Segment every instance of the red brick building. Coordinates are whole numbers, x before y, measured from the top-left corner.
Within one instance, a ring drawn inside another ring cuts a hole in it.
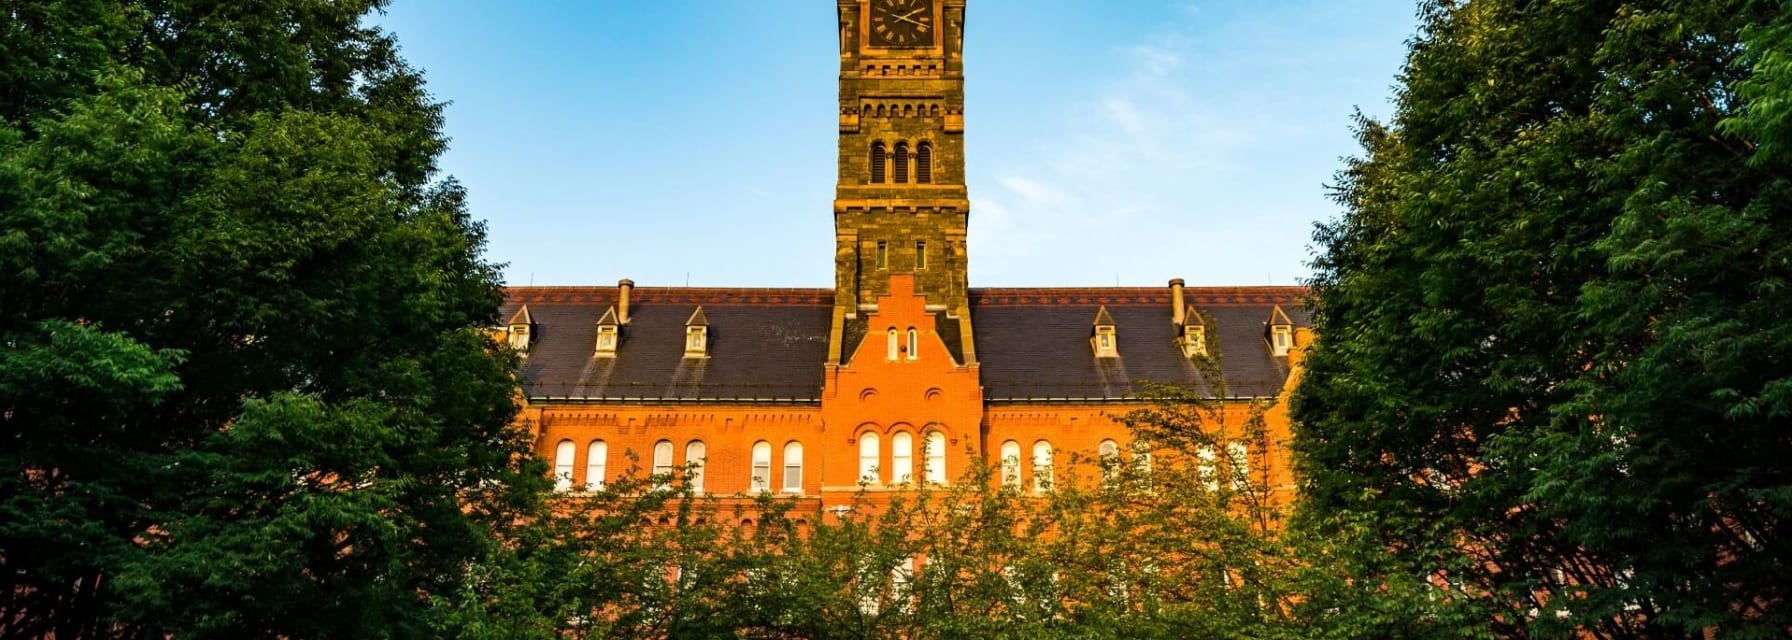
[[[730,495],[766,491],[790,494],[814,512],[851,501],[862,486],[876,492],[955,481],[976,457],[1001,467],[1004,481],[1035,488],[1067,452],[1130,455],[1130,436],[1115,417],[1137,408],[1146,383],[1164,383],[1225,390],[1227,406],[1242,413],[1252,400],[1283,398],[1297,376],[1301,347],[1310,339],[1299,287],[1185,287],[1179,278],[1163,288],[971,288],[966,273],[969,202],[964,177],[964,0],[840,0],[839,170],[835,203],[836,277],[832,289],[637,287],[625,279],[615,287],[519,287],[508,290],[506,338],[524,351],[523,414],[565,492],[595,487],[633,465],[631,451],[647,470],[676,470],[694,463],[702,492]],[[1267,416],[1270,445],[1242,449],[1253,477],[1276,492],[1289,492],[1286,413],[1273,408]],[[1224,385],[1203,379],[1201,359],[1217,358]]]

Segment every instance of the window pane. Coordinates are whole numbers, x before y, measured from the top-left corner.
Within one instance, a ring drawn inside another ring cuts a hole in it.
[[[877,468],[879,464],[879,439],[876,434],[867,432],[860,437],[859,444],[860,453],[859,478],[862,482],[874,483],[878,482],[877,473]]]
[[[892,448],[891,481],[895,483],[911,482],[913,478],[913,449],[912,436],[906,432],[899,432],[892,437]]]
[[[554,477],[556,491],[566,491],[571,489],[576,445],[572,440],[563,440],[556,446]]]
[[[706,445],[700,441],[693,441],[687,445],[686,458],[686,463],[690,468],[689,484],[693,492],[701,493],[704,489],[704,473],[706,465]]]
[[[590,442],[588,449],[587,466],[585,482],[587,490],[594,491],[603,489],[607,466],[607,444],[601,440]]]
[[[932,431],[927,434],[924,445],[925,475],[928,482],[938,484],[945,484],[947,481],[945,457],[946,445],[946,439],[942,432]]]

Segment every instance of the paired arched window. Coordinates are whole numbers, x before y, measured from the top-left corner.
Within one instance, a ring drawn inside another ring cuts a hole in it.
[[[897,141],[892,148],[881,141],[875,141],[870,148],[870,181],[873,185],[888,182],[903,184],[911,182],[926,184],[933,182],[932,167],[933,148],[929,141],[920,141],[911,148],[907,141]]]
[[[585,486],[587,491],[597,491],[603,489],[607,471],[607,444],[602,440],[594,440],[588,446],[587,469],[586,468]]]
[[[1044,492],[1050,490],[1053,480],[1053,449],[1049,442],[1042,440],[1038,440],[1033,447],[1033,487],[1035,492]]]
[[[1000,448],[1000,462],[1003,486],[1011,488],[1019,489],[1021,485],[1021,447],[1017,441],[1009,440],[1003,443]]]
[[[751,455],[752,475],[750,481],[751,490],[760,492],[769,491],[772,470],[771,461],[771,445],[765,441],[758,441],[753,446]]]
[[[947,483],[946,464],[946,439],[941,431],[929,431],[925,436],[923,448],[924,454],[924,474],[927,482],[942,485]]]
[[[893,177],[893,182],[900,184],[909,182],[909,148],[907,142],[898,142],[895,146],[894,156]]]
[[[700,493],[704,490],[706,459],[706,445],[700,441],[691,441],[687,446],[685,460],[689,470],[689,484],[693,492]]]
[[[673,443],[668,440],[662,440],[654,444],[652,472],[654,479],[654,483],[657,488],[664,488],[670,485],[671,481],[669,477],[674,471],[673,461],[674,449]]]
[[[905,483],[913,480],[913,438],[908,432],[898,432],[892,436],[892,450],[891,483]]]
[[[571,440],[562,440],[557,444],[554,461],[554,487],[556,491],[566,491],[571,490],[574,465],[574,458],[576,450],[576,444]]]
[[[878,469],[880,461],[880,440],[876,433],[866,432],[859,438],[859,482],[878,484]]]
[[[784,449],[784,460],[783,491],[789,493],[801,493],[803,489],[802,485],[803,469],[803,448],[800,443],[792,441],[788,443]]]
[[[884,143],[880,141],[872,144],[870,156],[871,183],[880,184],[885,182],[887,159],[887,149]]]
[[[931,167],[932,146],[929,142],[924,141],[917,143],[915,154],[915,182],[924,184],[932,182]]]

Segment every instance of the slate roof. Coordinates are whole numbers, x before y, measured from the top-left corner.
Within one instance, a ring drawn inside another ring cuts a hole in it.
[[[819,403],[834,295],[831,289],[635,287],[631,293],[630,317],[615,358],[594,358],[596,325],[600,316],[619,300],[613,287],[511,287],[499,317],[509,317],[527,303],[535,337],[522,368],[524,392],[533,401],[674,403],[679,402],[754,402]],[[1194,385],[1213,391],[1196,366],[1175,346],[1168,288],[971,288],[972,327],[986,400],[993,403],[1109,401],[1132,398],[1150,382]],[[1271,355],[1264,330],[1278,304],[1296,327],[1309,325],[1301,287],[1187,287],[1186,304],[1206,316],[1208,348],[1220,356],[1225,395],[1239,397],[1275,396],[1288,375],[1285,360]],[[1096,359],[1090,346],[1091,321],[1104,305],[1115,324],[1120,357]],[[709,324],[709,358],[684,358],[684,327],[700,305]],[[963,359],[957,324],[940,315],[940,329],[957,358]],[[847,323],[848,349],[863,337],[863,328]]]

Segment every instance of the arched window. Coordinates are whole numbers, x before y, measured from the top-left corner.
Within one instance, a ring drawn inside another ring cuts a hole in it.
[[[894,361],[898,359],[899,344],[898,331],[894,328],[889,328],[887,335],[887,360]]]
[[[1118,460],[1119,446],[1114,440],[1108,439],[1100,442],[1098,449],[1098,455],[1102,478],[1104,483],[1111,483],[1118,470]]]
[[[603,488],[607,470],[607,444],[602,440],[594,440],[588,446],[587,466],[585,481],[587,491],[597,491]]]
[[[1199,446],[1197,450],[1197,475],[1207,490],[1213,491],[1218,489],[1215,464],[1217,457],[1213,447],[1205,444]]]
[[[1132,460],[1135,470],[1142,476],[1149,476],[1152,470],[1152,454],[1149,446],[1146,442],[1136,440],[1131,444],[1132,454]]]
[[[897,432],[892,438],[891,483],[904,483],[913,481],[913,445],[912,436],[906,432]]]
[[[932,144],[924,141],[917,144],[915,155],[915,166],[916,182],[924,184],[932,183],[931,166]]]
[[[784,449],[784,458],[783,491],[789,493],[801,493],[803,489],[802,485],[803,467],[803,448],[800,443],[793,441],[788,443]]]
[[[576,444],[571,440],[562,440],[557,444],[554,462],[554,486],[556,491],[567,491],[571,489],[572,484]]]
[[[900,184],[907,183],[909,176],[909,148],[906,142],[899,142],[895,145],[893,163],[893,182]]]
[[[1021,485],[1021,448],[1017,441],[1009,440],[1003,443],[1000,448],[1000,462],[1003,486],[1011,488],[1019,489]]]
[[[918,359],[918,330],[912,327],[908,328],[906,336],[907,340],[907,359],[912,361]]]
[[[878,469],[880,461],[880,443],[877,434],[871,432],[867,432],[859,437],[859,481],[872,484],[878,483]]]
[[[655,477],[653,482],[657,488],[664,488],[669,486],[670,481],[667,477],[674,473],[673,458],[674,448],[672,442],[668,440],[662,440],[654,444],[652,473]]]
[[[870,167],[871,183],[878,184],[885,182],[887,158],[887,150],[885,144],[880,141],[872,144],[870,152]]]
[[[929,431],[924,438],[923,450],[924,454],[924,475],[928,483],[943,484],[947,483],[946,464],[946,439],[941,431]]]
[[[753,444],[751,456],[752,473],[749,486],[752,491],[764,492],[770,490],[770,475],[772,471],[771,460],[771,445],[765,441],[760,441]]]
[[[1228,461],[1230,466],[1232,488],[1236,491],[1245,489],[1249,480],[1249,451],[1247,445],[1241,441],[1235,441],[1227,444]]]
[[[1053,449],[1049,442],[1042,440],[1038,440],[1033,447],[1033,487],[1036,492],[1046,492],[1052,487],[1053,477]]]
[[[706,445],[701,441],[692,441],[687,444],[685,459],[686,464],[689,468],[689,485],[694,493],[702,493],[704,489],[706,458]]]

